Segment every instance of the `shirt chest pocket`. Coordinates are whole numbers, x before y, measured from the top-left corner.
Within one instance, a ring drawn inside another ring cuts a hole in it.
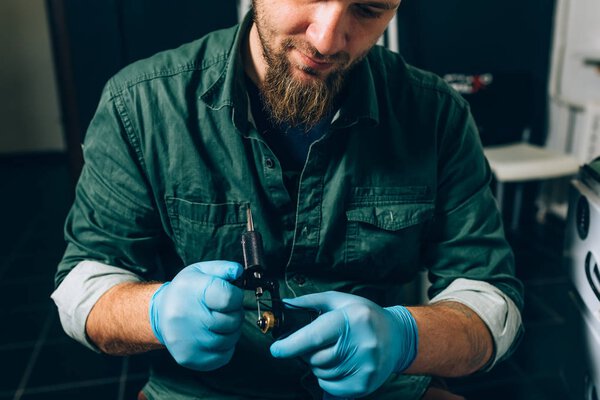
[[[410,280],[418,270],[422,235],[425,223],[433,217],[434,211],[433,201],[426,197],[427,187],[404,187],[402,188],[378,188],[365,194],[363,189],[360,195],[354,196],[349,203],[346,210],[347,227],[346,231],[344,273],[352,277],[361,278],[369,277],[374,280],[395,279]]]
[[[172,226],[176,248],[185,265],[200,261],[219,259],[241,261],[242,257],[240,238],[246,223],[246,211],[247,203],[237,202],[215,204],[196,202],[173,197],[166,197],[169,218]]]

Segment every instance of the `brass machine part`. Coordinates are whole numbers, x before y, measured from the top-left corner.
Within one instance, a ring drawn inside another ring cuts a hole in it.
[[[263,333],[267,333],[276,326],[277,322],[277,320],[274,314],[270,311],[267,311],[263,312],[262,317],[257,321],[257,325]]]

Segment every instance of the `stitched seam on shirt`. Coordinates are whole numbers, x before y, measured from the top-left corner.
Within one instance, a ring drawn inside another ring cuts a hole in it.
[[[458,92],[453,91],[449,88],[433,82],[429,82],[418,79],[415,75],[415,68],[407,65],[407,77],[410,82],[416,87],[423,89],[432,91],[449,97],[464,107],[468,103]]]
[[[228,68],[226,67],[220,77],[215,82],[203,95],[203,97],[212,95],[212,93],[216,91],[219,85],[217,85],[225,80],[225,72]],[[224,101],[221,105],[220,107],[212,107],[211,105],[207,104],[208,107],[212,110],[218,110],[224,107],[225,106],[229,106],[233,105],[233,101]]]
[[[397,226],[393,228],[385,228],[383,225],[372,219],[368,221],[364,219],[359,220],[357,219],[351,219],[353,220],[348,219],[348,224],[352,223],[354,224],[363,223],[374,226],[382,230],[387,231],[397,231],[408,227],[413,226],[426,221],[432,217],[427,215],[423,216],[420,215],[415,217],[409,218],[402,223],[397,224]]]
[[[203,98],[212,95],[213,92],[216,91],[219,86],[219,84],[225,80],[227,72],[231,66],[231,59],[233,58],[228,56],[226,59],[226,64],[221,73],[218,79],[206,90],[202,96]],[[218,110],[226,106],[232,106],[234,101],[228,100],[229,101],[224,101],[220,107],[213,107],[207,104],[210,109],[214,110]],[[230,55],[233,50],[233,46],[229,51],[228,55]]]
[[[383,76],[387,79],[386,73],[390,73],[389,68],[402,68],[409,83],[418,88],[432,91],[449,97],[458,103],[464,105],[468,103],[460,94],[452,90],[448,87],[436,82],[444,82],[441,78],[436,77],[429,72],[422,70],[407,63],[398,54],[394,53],[392,57],[398,57],[400,65],[396,64],[396,59],[392,62],[395,66],[388,66],[384,67]],[[382,52],[377,54],[375,62],[383,64],[390,62],[391,58]],[[387,53],[389,50],[385,49],[381,49]],[[426,81],[427,78],[434,81]]]
[[[321,195],[320,197],[319,218],[319,228],[317,231],[317,246],[319,246],[320,240],[320,235],[323,222],[323,199],[325,183],[325,174],[321,174],[320,185],[320,191]]]
[[[431,84],[424,82],[417,81],[411,78],[411,79],[416,87],[438,93],[446,96],[450,98],[455,102],[463,109],[466,105],[466,100],[461,97],[459,97],[460,95],[454,93],[441,87]]]
[[[448,117],[449,122],[447,128],[443,134],[439,136],[440,140],[438,144],[439,148],[438,151],[438,160],[442,158],[439,155],[439,154],[445,146],[445,141],[448,141],[446,132],[454,132],[461,127],[461,120],[468,117],[469,111],[469,106],[463,98],[463,102],[457,102],[459,107],[451,107]],[[466,204],[470,202],[470,199],[491,183],[491,175],[489,175],[487,180],[484,181],[482,186],[463,198],[462,201],[458,202],[454,207],[447,210],[442,210],[441,213],[445,213],[449,215],[455,211],[461,208]],[[441,175],[437,177],[439,186]],[[456,99],[453,95],[452,98]],[[464,135],[460,137],[464,137]]]
[[[149,73],[144,73],[132,79],[125,82],[117,87],[114,86],[117,83],[114,78],[112,79],[113,85],[113,97],[119,96],[122,92],[131,88],[141,83],[161,78],[170,77],[186,72],[197,71],[203,71],[212,67],[215,65],[220,63],[229,58],[229,53],[224,53],[219,56],[207,61],[203,61],[201,64],[195,63],[185,64],[175,68],[156,71]]]
[[[348,202],[348,207],[355,206],[353,207],[362,206],[366,206],[370,207],[375,206],[391,206],[395,205],[418,204],[434,204],[434,199],[428,200],[424,199],[410,198],[405,199],[397,198],[389,200],[378,200],[366,199],[364,200],[354,198]]]
[[[490,178],[483,182],[483,184],[476,190],[468,196],[467,196],[465,200],[460,202],[453,208],[446,210],[442,210],[436,211],[436,215],[447,215],[449,216],[468,206],[472,203],[472,199],[476,197],[481,195],[482,192],[489,189],[489,184],[491,180],[491,176]]]
[[[115,107],[118,112],[128,137],[130,143],[137,156],[141,168],[145,175],[147,181],[147,169],[142,153],[140,143],[136,136],[134,127],[128,115],[126,105],[121,92],[119,95],[114,97],[114,101]]]

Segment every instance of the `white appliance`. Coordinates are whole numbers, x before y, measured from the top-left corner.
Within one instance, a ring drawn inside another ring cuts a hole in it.
[[[549,86],[549,130],[546,146],[552,149],[572,155],[581,163],[585,163],[600,155],[600,0],[557,0],[555,15],[551,71]]]
[[[545,144],[547,148],[573,157],[581,164],[589,162],[600,154],[600,0],[556,0],[551,63],[549,84],[548,119],[548,133]],[[537,201],[538,206],[541,211],[539,216],[543,219],[544,213],[548,211],[563,218],[566,214],[566,182],[560,182],[545,184]]]
[[[598,400],[600,391],[600,175],[587,165],[582,167],[578,178],[572,181],[570,189],[565,246],[565,253],[570,276],[576,291],[575,303],[580,312],[582,319],[587,360],[583,360],[587,365],[585,400]]]

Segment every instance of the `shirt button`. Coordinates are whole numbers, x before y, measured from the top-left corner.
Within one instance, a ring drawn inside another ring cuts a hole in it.
[[[304,275],[300,274],[297,274],[293,276],[293,278],[294,282],[300,286],[303,286],[306,282],[306,278]]]
[[[265,164],[267,168],[271,169],[275,167],[275,161],[271,158],[266,158],[265,160]]]

